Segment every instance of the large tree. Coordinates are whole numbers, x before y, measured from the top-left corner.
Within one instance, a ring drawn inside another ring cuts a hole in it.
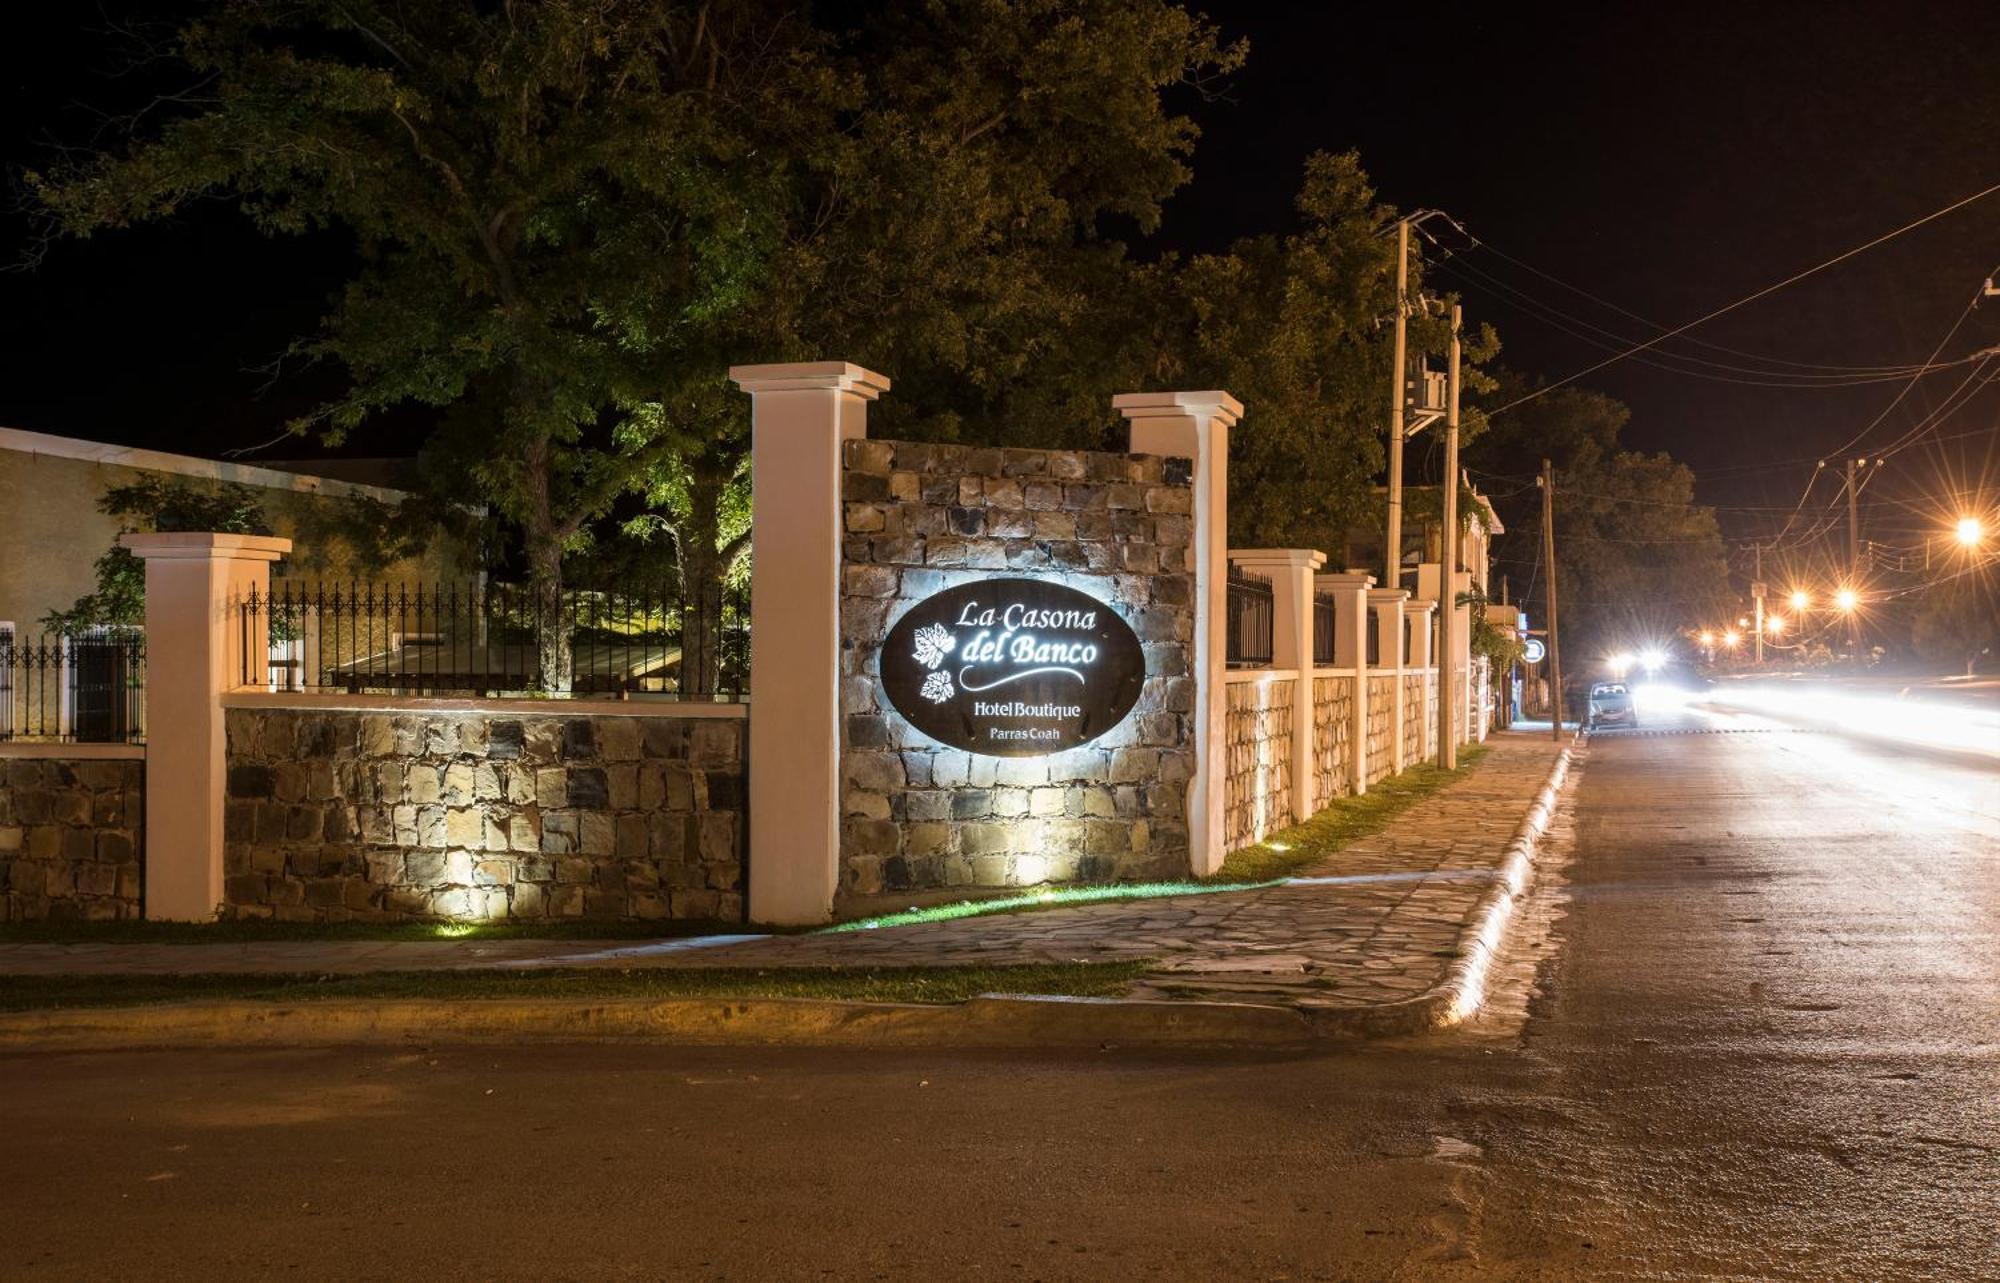
[[[1494,501],[1507,532],[1496,544],[1496,573],[1507,575],[1513,595],[1538,602],[1546,620],[1546,570],[1542,559],[1541,494],[1534,481],[1544,457],[1552,461],[1556,486],[1556,559],[1564,648],[1574,672],[1587,673],[1604,654],[1670,640],[1693,623],[1714,618],[1730,606],[1726,548],[1712,510],[1696,503],[1693,472],[1667,455],[1625,451],[1619,441],[1630,411],[1614,398],[1585,390],[1560,387],[1490,417],[1487,430],[1467,451],[1472,466]],[[1493,399],[1504,406],[1534,389],[1515,375],[1500,376]]]
[[[470,6],[458,0],[220,0],[169,47],[199,89],[163,100],[118,144],[29,178],[60,230],[79,236],[171,214],[191,201],[227,194],[268,235],[343,228],[356,240],[353,277],[303,351],[340,362],[351,376],[347,394],[293,427],[336,439],[372,414],[409,401],[447,409],[433,472],[473,478],[483,498],[518,526],[545,620],[560,614],[564,563],[621,495],[642,487],[660,499],[698,615],[741,547],[722,519],[746,443],[744,411],[721,384],[728,363],[842,355],[873,363],[974,412],[1000,413],[1065,354],[1063,332],[1085,309],[1091,275],[1118,250],[1099,240],[1108,219],[1150,228],[1162,199],[1184,181],[1194,128],[1164,105],[1163,91],[1234,65],[1209,26],[1164,0],[912,0],[869,7],[853,27],[818,27],[806,7],[769,0],[703,4],[648,0],[567,0]],[[568,633],[544,626],[541,680],[568,685]],[[698,642],[686,668],[695,690],[713,677],[712,648]]]
[[[1921,657],[1959,670],[1971,677],[1982,659],[1989,659],[2000,646],[2000,584],[1990,568],[1983,567],[1956,574],[1926,589],[1912,624],[1912,642]]]

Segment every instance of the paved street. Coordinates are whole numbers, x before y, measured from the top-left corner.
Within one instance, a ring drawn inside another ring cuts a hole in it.
[[[1585,1278],[1968,1279],[2000,1277],[2000,851],[2000,774],[1888,755],[1829,737],[1695,717],[1730,734],[1601,734],[1588,750],[1485,1016],[1450,1034],[1311,1057],[946,1055],[604,1048],[9,1056],[0,1068],[0,1202],[10,1209],[4,1274],[32,1278],[948,1278]]]

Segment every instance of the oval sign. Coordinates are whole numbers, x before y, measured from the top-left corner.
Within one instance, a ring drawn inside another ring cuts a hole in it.
[[[1524,661],[1529,664],[1539,664],[1546,657],[1546,646],[1540,639],[1530,638],[1524,643]]]
[[[1137,636],[1111,606],[1058,582],[1000,577],[945,590],[913,605],[890,630],[880,657],[880,676],[890,703],[921,732],[954,747],[992,756],[1033,756],[1058,752],[1093,741],[1121,722],[1134,707],[1143,686],[1146,659]]]

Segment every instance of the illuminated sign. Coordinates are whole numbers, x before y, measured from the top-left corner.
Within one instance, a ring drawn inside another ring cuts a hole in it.
[[[1535,638],[1530,638],[1524,644],[1523,660],[1529,664],[1538,664],[1545,658],[1547,649],[1545,643]]]
[[[1059,752],[1094,740],[1122,721],[1136,704],[1145,676],[1145,657],[1138,638],[1115,610],[1091,596],[1058,583],[1016,578],[978,581],[940,592],[912,606],[889,632],[880,657],[880,675],[890,703],[921,732],[954,747],[992,756],[1031,756]]]

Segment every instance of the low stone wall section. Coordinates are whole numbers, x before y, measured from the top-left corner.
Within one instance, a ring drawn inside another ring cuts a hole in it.
[[[74,759],[54,756],[0,759],[0,920],[86,919],[108,920],[137,918],[141,913],[144,767],[143,759]]]
[[[1354,679],[1348,676],[1319,676],[1314,678],[1314,712],[1313,749],[1315,768],[1315,810],[1321,809],[1336,799],[1347,796],[1351,792],[1350,757]]]
[[[1426,675],[1422,673],[1406,673],[1403,678],[1403,759],[1407,767],[1426,760],[1423,751],[1426,704]]]
[[[1292,748],[1297,682],[1293,679],[1231,681],[1226,686],[1224,850],[1232,851],[1261,842],[1268,834],[1292,825]]]
[[[1194,767],[1192,496],[1190,462],[1148,455],[855,440],[844,446],[842,628],[842,812],[839,896],[1178,876],[1188,869],[1187,786]],[[1089,745],[1045,757],[994,758],[946,747],[917,731],[890,707],[881,690],[878,663],[885,634],[913,603],[970,580],[1012,574],[1061,582],[1110,604],[1141,639],[1147,674],[1138,703],[1122,725]]]
[[[413,714],[233,707],[227,711],[226,916],[305,921],[583,917],[610,919],[741,919],[744,911],[745,722],[741,719],[647,714],[560,715],[442,711]]]
[[[1393,753],[1394,737],[1399,731],[1394,722],[1395,716],[1394,699],[1396,679],[1394,675],[1371,674],[1367,677],[1368,689],[1366,780],[1371,784],[1394,773]]]

